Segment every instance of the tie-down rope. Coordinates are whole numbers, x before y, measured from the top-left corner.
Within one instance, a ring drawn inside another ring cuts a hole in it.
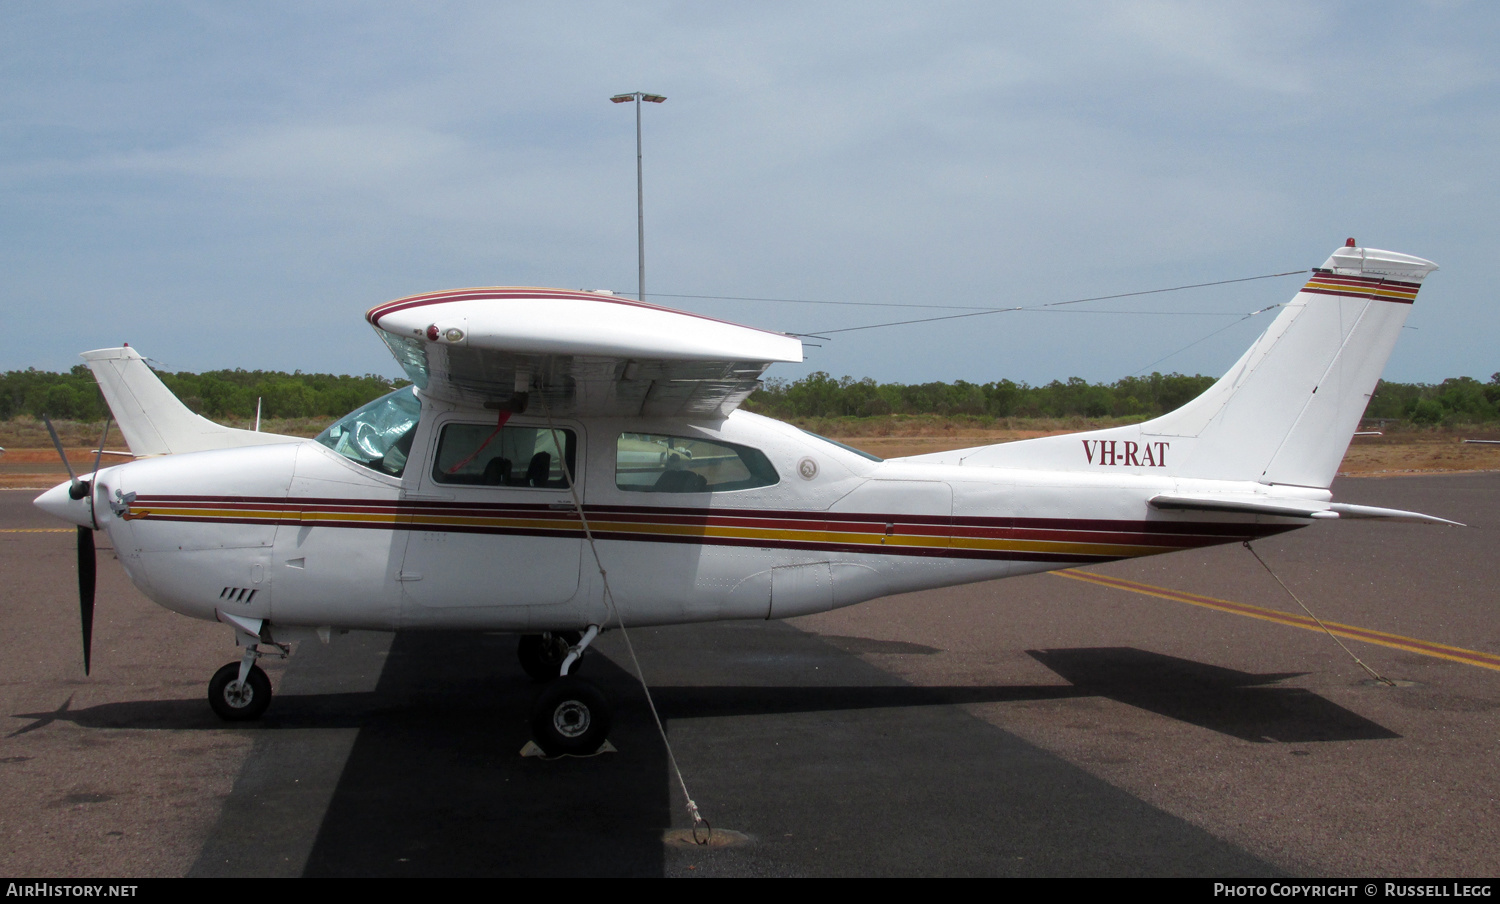
[[[1389,687],[1396,687],[1396,683],[1392,680],[1385,677],[1364,662],[1356,655],[1330,630],[1276,574],[1258,553],[1253,548],[1250,541],[1246,540],[1242,544],[1282,588],[1328,635],[1336,643],[1362,668],[1377,681]]]
[[[575,511],[579,518],[601,579],[605,601],[624,639],[635,670],[635,675],[642,687],[669,760],[685,799],[687,812],[692,820],[693,839],[700,845],[708,845],[712,836],[712,826],[701,814],[687,787],[684,776],[676,758],[627,630],[614,599],[608,582],[607,571],[603,564],[567,459],[565,443],[553,421],[544,392],[537,392],[539,400],[561,462],[562,468]],[[699,838],[700,825],[704,830],[704,837]]]

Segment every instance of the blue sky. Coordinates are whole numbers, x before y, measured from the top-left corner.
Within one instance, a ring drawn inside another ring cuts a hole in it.
[[[1500,317],[1484,275],[1496,259],[1500,128],[1500,8],[1480,3],[431,3],[74,3],[0,5],[0,369],[71,367],[79,350],[128,342],[173,371],[229,367],[395,374],[399,371],[360,316],[373,304],[415,292],[474,285],[521,284],[635,290],[634,115],[609,95],[640,89],[670,98],[644,111],[648,294],[653,301],[797,333],[911,318],[921,310],[669,298],[660,293],[905,304],[1022,306],[1315,267],[1345,238],[1438,261],[1385,375],[1409,382],[1497,372]],[[1221,373],[1268,320],[1236,317],[1292,297],[1298,277],[1074,306],[1121,313],[1025,312],[840,334],[770,375],[794,378],[816,369],[885,381],[1112,379],[1145,370]]]

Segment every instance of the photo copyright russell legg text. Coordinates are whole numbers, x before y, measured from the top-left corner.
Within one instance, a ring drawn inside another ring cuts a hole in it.
[[[1340,883],[1233,883],[1215,882],[1213,893],[1215,897],[1273,897],[1277,898],[1348,897],[1433,898],[1447,898],[1492,897],[1492,884],[1454,882],[1432,883],[1394,882]]]

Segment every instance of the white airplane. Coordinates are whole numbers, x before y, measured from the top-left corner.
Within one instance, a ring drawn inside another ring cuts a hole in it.
[[[776,619],[829,610],[882,596],[1264,537],[1324,519],[1372,517],[1452,523],[1422,514],[1332,502],[1329,486],[1431,262],[1403,254],[1356,247],[1352,239],[1330,257],[1228,373],[1196,400],[1162,417],[1136,425],[884,461],[777,421],[736,409],[772,363],[802,361],[799,339],[601,293],[531,288],[464,289],[409,297],[376,306],[365,316],[414,382],[347,415],[312,440],[223,427],[189,412],[129,347],[83,353],[136,459],[61,484],[35,500],[44,510],[77,525],[86,671],[93,605],[93,530],[107,531],[122,565],[141,592],[168,609],[231,626],[244,653],[209,682],[209,703],[225,720],[254,719],[266,710],[272,691],[256,657],[288,650],[288,641],[346,630],[464,629],[518,633],[521,664],[545,687],[531,716],[536,741],[548,753],[593,752],[609,733],[610,711],[600,692],[572,673],[581,654],[603,629],[731,619]]]

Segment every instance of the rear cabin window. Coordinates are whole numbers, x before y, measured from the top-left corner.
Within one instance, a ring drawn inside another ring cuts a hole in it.
[[[506,426],[498,429],[494,424],[450,423],[442,428],[432,472],[433,479],[441,484],[567,489],[569,474],[576,474],[576,437],[574,431],[560,428],[553,430],[546,427]],[[565,457],[568,471],[563,467]],[[559,440],[563,448],[560,455]]]
[[[865,451],[845,444],[821,435],[816,434],[806,430],[801,430],[804,434],[839,448],[873,462],[882,462],[883,459]]]
[[[616,486],[622,490],[637,492],[680,493],[733,491],[773,485],[779,482],[779,476],[763,452],[750,447],[691,438],[640,433],[622,433],[617,441]]]

